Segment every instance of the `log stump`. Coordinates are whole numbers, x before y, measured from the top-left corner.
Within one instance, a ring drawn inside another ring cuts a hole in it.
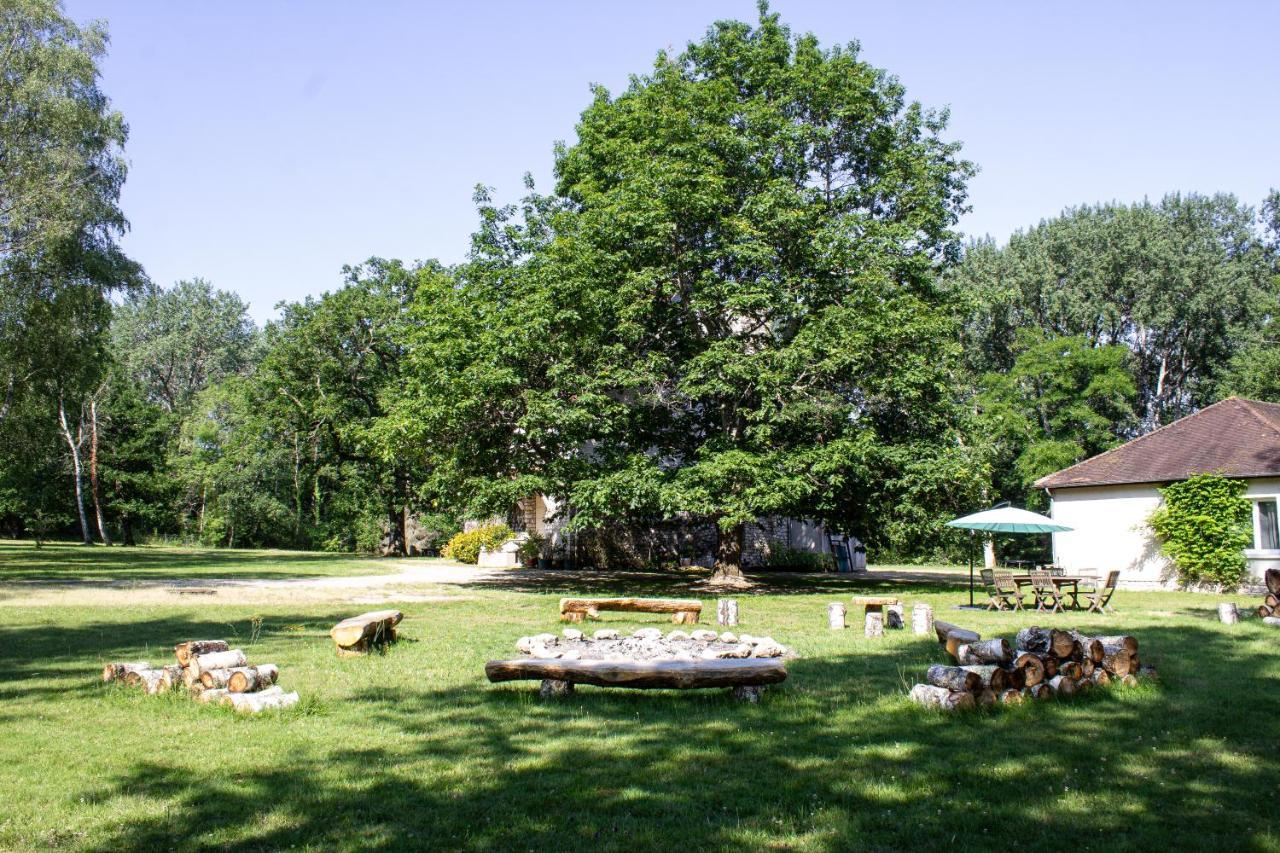
[[[1218,605],[1218,614],[1220,622],[1227,625],[1233,625],[1239,623],[1239,613],[1237,605],[1231,602],[1223,602]]]
[[[904,617],[905,613],[905,606],[901,603],[886,605],[885,612],[885,617],[886,627],[890,629],[903,629],[905,625]]]
[[[726,626],[737,626],[739,617],[738,602],[732,599],[719,599],[717,602],[717,621],[719,625]]]
[[[330,631],[330,636],[334,640],[339,656],[365,655],[374,649],[383,647],[396,639],[396,626],[403,620],[403,614],[397,610],[383,610],[366,613],[346,619],[334,626]],[[236,666],[244,666],[246,662],[242,662]]]
[[[884,633],[884,620],[882,612],[866,612],[865,619],[864,633],[867,638],[876,638],[883,637]]]
[[[927,604],[915,604],[912,609],[912,619],[913,633],[916,635],[928,635],[933,629],[933,610],[931,606]]]
[[[829,604],[827,609],[828,621],[828,627],[832,630],[843,630],[846,626],[846,615],[847,611],[846,607],[843,603],[837,602]]]

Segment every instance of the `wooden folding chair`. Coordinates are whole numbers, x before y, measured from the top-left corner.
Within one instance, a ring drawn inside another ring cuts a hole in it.
[[[1050,603],[1049,612],[1060,612],[1064,611],[1061,592],[1053,582],[1050,573],[1045,571],[1031,571],[1030,576],[1032,590],[1036,600],[1036,610],[1041,611],[1046,609],[1045,605]]]
[[[984,568],[980,571],[981,577],[989,598],[986,610],[1004,610],[1007,606],[999,592],[996,583],[993,570]]]
[[[1002,570],[995,570],[994,575],[994,586],[996,593],[1012,610],[1019,611],[1023,610],[1023,594],[1014,580],[1012,571]]]
[[[1083,598],[1087,611],[1102,614],[1108,613],[1108,605],[1118,585],[1118,579],[1121,571],[1114,570],[1109,572],[1106,581],[1100,588],[1095,583],[1080,585],[1078,592],[1078,599]],[[1112,607],[1111,612],[1115,612]]]

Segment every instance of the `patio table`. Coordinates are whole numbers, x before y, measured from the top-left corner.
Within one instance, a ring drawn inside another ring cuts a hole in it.
[[[1049,579],[1058,590],[1071,597],[1071,609],[1080,609],[1078,585],[1083,582],[1097,582],[1097,577],[1090,575],[1051,575]],[[1020,590],[1024,586],[1032,586],[1032,580],[1030,574],[1018,574],[1013,576],[1013,580]]]

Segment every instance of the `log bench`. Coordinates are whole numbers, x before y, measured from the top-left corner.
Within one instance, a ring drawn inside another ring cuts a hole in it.
[[[402,612],[395,610],[383,610],[366,613],[343,620],[331,629],[330,634],[336,645],[340,656],[360,655],[368,653],[372,648],[392,642],[396,639],[396,626],[403,618]]]
[[[643,689],[695,689],[729,687],[735,698],[757,701],[764,686],[782,682],[787,676],[785,665],[779,659],[722,659],[702,661],[619,661],[526,658],[522,659],[489,661],[485,667],[486,676],[493,683],[521,680],[542,680],[540,692],[545,697],[572,693],[575,684]]]
[[[853,605],[856,607],[860,606],[864,607],[864,613],[882,613],[885,606],[901,604],[901,600],[896,597],[888,597],[884,596],[872,597],[855,596],[852,600]]]
[[[610,598],[562,598],[560,602],[560,616],[563,621],[574,622],[581,622],[587,619],[598,619],[600,611],[659,613],[671,613],[673,624],[698,624],[702,607],[701,601],[690,599]]]

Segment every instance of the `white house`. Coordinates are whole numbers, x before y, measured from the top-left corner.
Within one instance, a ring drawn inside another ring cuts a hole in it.
[[[1251,575],[1259,579],[1266,568],[1280,568],[1280,533],[1276,503],[1280,495],[1280,405],[1232,397],[1120,446],[1045,477],[1035,483],[1050,495],[1052,518],[1074,529],[1053,535],[1053,562],[1071,572],[1121,570],[1121,587],[1152,588],[1171,585],[1173,573],[1145,522],[1162,501],[1157,488],[1199,473],[1215,473],[1247,481],[1246,497],[1253,503],[1254,547],[1245,551]]]

